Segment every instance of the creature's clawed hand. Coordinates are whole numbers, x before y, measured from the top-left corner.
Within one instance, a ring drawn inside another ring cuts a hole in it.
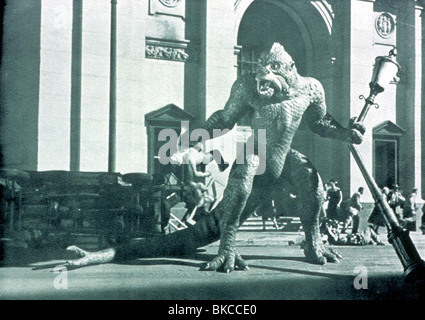
[[[349,126],[350,134],[349,139],[350,143],[357,144],[361,144],[363,140],[363,136],[366,130],[365,126],[361,122],[357,122],[356,119],[358,118],[354,117],[350,119]]]
[[[249,270],[248,264],[242,259],[240,255],[237,251],[233,249],[234,250],[227,250],[219,251],[218,255],[210,262],[206,266],[203,270],[214,271],[218,271],[222,272],[229,273],[236,269],[241,270]]]
[[[338,263],[340,258],[342,260],[342,256],[338,253],[330,248],[326,247],[323,243],[319,243],[315,245],[311,244],[307,244],[305,248],[304,249],[304,253],[308,261],[315,264],[320,264],[322,265],[327,263],[328,262],[333,262]]]

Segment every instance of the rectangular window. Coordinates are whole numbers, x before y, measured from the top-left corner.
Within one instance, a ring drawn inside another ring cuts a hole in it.
[[[243,47],[239,56],[239,76],[243,76],[243,75],[251,73],[255,73],[258,63],[258,57],[254,50],[244,50]]]
[[[246,49],[242,48],[239,54],[238,61],[238,77],[240,77],[248,74],[252,74],[256,73],[257,65],[258,67],[258,62],[259,54],[254,50]],[[241,120],[236,124],[239,126],[250,128],[250,122],[251,114],[246,114],[248,115],[243,116]]]

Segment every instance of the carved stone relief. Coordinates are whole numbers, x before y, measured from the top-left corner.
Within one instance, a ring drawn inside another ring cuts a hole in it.
[[[382,13],[376,18],[375,27],[378,34],[380,36],[383,38],[388,38],[392,36],[395,30],[395,20],[392,15],[386,12],[385,12],[383,13]]]
[[[146,43],[145,52],[146,58],[163,60],[182,61],[184,62],[189,60],[192,61],[197,61],[197,51],[189,49],[189,41],[166,41],[164,40],[147,38]]]
[[[185,19],[185,0],[150,0],[149,13],[149,14],[154,15],[158,15],[156,14],[178,17],[182,17],[180,18]]]

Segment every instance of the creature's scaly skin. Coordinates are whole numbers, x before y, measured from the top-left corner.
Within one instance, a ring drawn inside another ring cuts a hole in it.
[[[234,243],[237,229],[255,210],[272,190],[288,190],[297,196],[298,204],[296,215],[300,216],[306,237],[305,255],[310,262],[321,264],[331,261],[336,262],[340,256],[325,247],[320,239],[319,228],[319,216],[322,206],[324,193],[319,175],[307,158],[291,148],[292,139],[303,118],[312,131],[322,136],[361,144],[364,127],[352,120],[348,129],[341,126],[326,112],[325,95],[322,86],[318,80],[299,75],[292,59],[280,44],[274,44],[270,52],[264,53],[261,57],[256,75],[247,75],[235,81],[229,98],[224,108],[211,115],[203,127],[212,135],[212,129],[231,129],[242,116],[250,115],[255,148],[266,144],[266,157],[256,160],[248,155],[245,164],[233,166],[222,201],[213,214],[197,222],[195,226],[163,237],[147,240],[144,245],[126,245],[115,249],[113,259],[127,259],[139,257],[183,254],[220,239],[219,255],[208,264],[207,269],[214,270],[232,271],[235,267],[245,269],[247,265],[236,251]],[[260,128],[266,130],[266,141],[258,140]],[[262,175],[255,175],[255,169],[261,165],[266,166]]]
[[[293,137],[303,118],[314,132],[322,136],[357,143],[361,142],[364,128],[353,121],[349,130],[337,123],[326,111],[325,94],[320,82],[315,79],[299,76],[292,59],[279,44],[275,44],[269,53],[262,55],[256,76],[246,76],[236,81],[232,88],[231,95],[224,109],[216,112],[209,118],[204,127],[209,131],[216,129],[232,128],[238,119],[247,113],[251,113],[251,126],[254,130],[255,147],[266,142],[266,159],[259,159],[267,164],[264,174],[255,177],[251,194],[240,219],[241,223],[258,207],[265,195],[272,188],[287,188],[297,195],[299,202],[299,209],[297,213],[301,218],[306,237],[305,255],[310,262],[322,264],[331,261],[336,262],[340,256],[326,248],[321,241],[319,231],[319,216],[323,201],[323,192],[319,175],[309,161],[302,155],[295,151],[289,152]],[[220,247],[232,247],[231,243],[225,243],[226,239],[232,239],[236,229],[227,228],[228,235],[222,235]],[[214,259],[214,270],[223,267],[227,271],[229,266],[221,259]],[[265,129],[267,133],[266,141],[259,141],[259,136],[255,130]],[[227,252],[227,259],[232,260],[232,251]],[[232,188],[227,188],[225,192],[232,192]],[[284,170],[285,165],[292,169]],[[223,254],[219,250],[219,257]]]
[[[258,167],[259,159],[257,156],[249,155],[244,163],[233,167],[229,178],[229,182],[226,187],[223,198],[217,208],[220,219],[220,243],[218,256],[206,266],[206,270],[215,270],[222,268],[225,272],[229,272],[233,270],[235,266],[241,269],[246,269],[247,265],[235,250],[235,239],[238,227],[239,227],[241,214],[244,208],[249,195],[251,192],[253,180]]]

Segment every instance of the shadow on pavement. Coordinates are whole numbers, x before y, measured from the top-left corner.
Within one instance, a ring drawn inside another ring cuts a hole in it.
[[[84,286],[63,292],[40,292],[33,296],[26,291],[14,298],[19,299],[33,298],[38,299],[109,299],[174,300],[234,300],[339,300],[416,300],[424,298],[424,288],[408,286],[404,283],[401,275],[387,274],[369,276],[366,289],[356,289],[354,285],[355,275],[324,272],[319,269],[317,271],[307,270],[300,266],[289,268],[259,264],[253,261],[296,261],[310,265],[303,256],[290,256],[244,255],[252,272],[246,278],[243,272],[238,272],[234,275],[220,275],[213,271],[192,274],[182,273],[182,278],[174,282],[172,277],[164,275],[163,279],[170,280],[160,286],[156,281],[150,282],[146,279],[136,285],[118,284],[110,287],[102,285],[96,287]],[[2,267],[29,267],[35,270],[52,269],[62,264],[68,259],[76,258],[75,254],[62,249],[43,248],[34,250],[30,249],[18,249],[7,252]],[[199,251],[192,256],[159,258],[147,258],[133,260],[114,265],[155,266],[186,266],[201,269],[205,263],[213,259],[216,255]],[[169,272],[170,268],[158,268],[159,276],[165,269]],[[271,273],[261,271],[273,271],[279,273]],[[67,267],[68,272],[73,269]]]

